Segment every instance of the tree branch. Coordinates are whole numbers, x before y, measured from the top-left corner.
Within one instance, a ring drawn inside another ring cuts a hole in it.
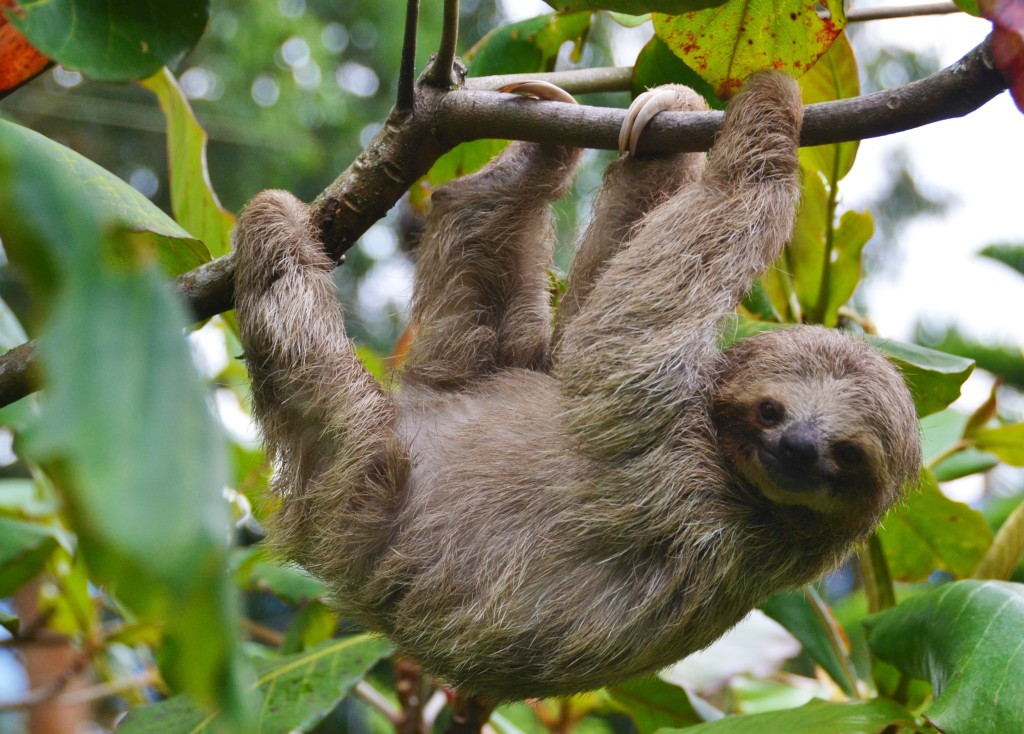
[[[459,25],[459,0],[445,0],[442,34],[438,52],[426,74],[426,83],[438,88],[449,88],[453,83],[453,73]]]
[[[848,22],[859,22],[949,14],[963,12],[952,2],[936,2],[927,4],[892,7],[864,8],[855,8],[847,11],[846,18]]]
[[[419,0],[407,0],[407,8],[397,93],[395,109],[400,112],[411,111],[414,100],[415,66],[416,43],[418,26]]]
[[[615,150],[624,110],[520,99],[481,90],[498,86],[510,77],[489,77],[469,81],[468,88],[451,91],[420,82],[415,88],[412,114],[393,111],[371,143],[312,204],[325,248],[337,259],[419,179],[442,154],[459,143],[480,138],[507,138]],[[817,145],[882,136],[970,113],[1006,89],[1007,83],[995,69],[988,39],[956,63],[924,79],[894,89],[851,99],[810,105],[805,110],[801,145]],[[640,144],[641,151],[701,151],[709,148],[724,116],[719,112],[666,112],[651,121]],[[234,263],[230,254],[178,277],[176,290],[199,320],[232,309]],[[36,346],[28,342],[0,356],[0,406],[10,404],[37,389],[32,377]],[[529,75],[533,78],[551,81],[576,92],[622,84],[627,72],[616,68]],[[463,85],[461,65],[454,64],[455,85]]]

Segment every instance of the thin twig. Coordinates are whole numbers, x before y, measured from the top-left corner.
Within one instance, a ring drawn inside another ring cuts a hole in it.
[[[438,51],[432,64],[427,73],[425,81],[432,86],[440,88],[449,88],[453,83],[452,74],[455,57],[459,26],[459,0],[445,0],[442,35]]]
[[[371,685],[364,681],[358,681],[354,689],[354,692],[356,696],[383,715],[392,725],[397,727],[402,720],[402,714],[393,704]]]
[[[58,696],[69,684],[75,678],[84,670],[89,661],[88,656],[82,655],[76,659],[74,663],[49,682],[27,692],[19,698],[12,700],[0,702],[0,713],[29,708],[54,701]]]
[[[963,12],[952,2],[936,2],[927,4],[893,7],[855,8],[847,11],[846,18],[848,22],[859,22],[949,14]]]
[[[586,69],[540,73],[498,75],[472,78],[466,79],[466,89],[476,91],[495,91],[511,83],[539,79],[556,85],[572,95],[599,92],[632,91],[633,67],[599,67]]]
[[[414,101],[415,67],[416,43],[418,26],[419,0],[407,0],[407,7],[396,104],[396,110],[405,114],[412,110]]]

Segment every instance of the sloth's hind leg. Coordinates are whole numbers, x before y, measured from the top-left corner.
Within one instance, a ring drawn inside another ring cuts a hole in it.
[[[310,570],[341,586],[361,575],[388,539],[407,464],[393,430],[396,410],[391,396],[363,367],[346,335],[330,274],[334,266],[315,237],[306,207],[287,192],[265,191],[252,200],[241,215],[236,232],[236,308],[242,343],[252,382],[254,413],[263,434],[266,450],[275,467],[274,484],[282,503],[274,518],[273,542]]]
[[[580,153],[579,149],[514,141],[494,160],[478,172],[449,183],[434,192],[416,269],[412,318],[419,330],[403,374],[403,382],[448,390],[460,389],[475,379],[508,368],[543,369],[547,367],[551,317],[548,274],[553,237],[550,203],[568,192]]]
[[[610,258],[629,240],[632,228],[650,210],[677,192],[681,187],[700,180],[705,160],[704,153],[651,154],[635,154],[639,134],[659,111],[702,111],[708,108],[701,96],[685,86],[667,85],[644,92],[631,104],[620,134],[620,153],[628,150],[630,154],[610,163],[605,172],[603,185],[594,202],[592,220],[580,243],[570,271],[567,290],[560,303],[554,341],[556,345],[567,322],[579,311]]]

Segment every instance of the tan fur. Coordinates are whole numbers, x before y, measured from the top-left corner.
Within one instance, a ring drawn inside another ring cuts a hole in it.
[[[328,279],[330,267],[308,230],[308,213],[280,191],[261,194],[245,210],[238,231],[238,315],[253,380],[255,409],[277,469],[274,482],[283,503],[272,530],[277,546],[335,586],[340,606],[369,627],[387,633],[406,654],[465,691],[497,699],[568,694],[647,674],[709,644],[772,592],[808,582],[836,564],[867,535],[918,469],[919,452],[912,403],[895,369],[858,339],[815,327],[769,332],[722,352],[717,347],[722,320],[779,253],[791,230],[798,189],[796,150],[802,111],[795,83],[781,74],[756,75],[731,105],[702,175],[702,158],[693,154],[629,159],[611,168],[576,265],[552,349],[546,274],[550,255],[548,202],[568,189],[578,151],[516,142],[488,167],[436,192],[418,266],[413,314],[421,330],[397,394],[387,393],[364,372],[348,343]],[[794,430],[816,450],[806,478],[772,458]],[[839,463],[840,445],[855,444],[853,469]],[[777,424],[763,418],[767,399],[782,405]],[[697,107],[691,93],[679,92],[677,108]]]

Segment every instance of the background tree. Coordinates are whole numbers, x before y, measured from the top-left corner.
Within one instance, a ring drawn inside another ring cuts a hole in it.
[[[450,700],[407,661],[390,660],[387,642],[358,635],[330,606],[318,581],[268,558],[256,544],[268,468],[259,449],[228,426],[248,393],[230,312],[211,320],[191,338],[197,357],[181,336],[190,321],[208,319],[231,308],[230,213],[261,187],[285,187],[318,204],[325,246],[347,264],[338,270],[340,291],[362,317],[365,361],[382,377],[402,319],[372,291],[389,272],[409,267],[399,249],[415,242],[415,214],[433,186],[480,166],[503,145],[490,137],[559,141],[611,150],[630,93],[671,79],[693,85],[716,106],[754,69],[773,64],[800,78],[808,111],[801,155],[805,187],[798,224],[782,261],[750,294],[730,335],[797,320],[872,333],[872,323],[848,305],[858,284],[873,217],[840,206],[840,182],[854,163],[856,140],[971,112],[1007,86],[1022,100],[1022,24],[1020,0],[981,3],[996,33],[955,68],[872,96],[859,96],[858,67],[842,27],[880,13],[782,3],[761,11],[741,2],[611,0],[555,3],[564,11],[507,25],[490,2],[430,4],[417,22],[417,2],[404,15],[387,3],[281,0],[275,3],[185,1],[145,16],[132,2],[23,4],[1,1],[9,9],[0,30],[0,87],[13,91],[1,108],[23,124],[0,121],[0,236],[12,265],[2,270],[0,385],[3,434],[16,442],[0,488],[0,599],[4,671],[25,670],[28,685],[0,700],[0,731],[65,732],[88,719],[107,729],[129,708],[120,731],[322,731],[480,727],[480,702]],[[940,482],[1024,462],[1024,429],[1002,406],[1014,397],[1003,388],[969,415],[947,410],[973,366],[968,360],[915,345],[879,342],[905,372],[923,419],[928,454],[919,492],[890,516],[858,560],[821,586],[775,596],[763,608],[800,642],[799,654],[779,668],[699,689],[684,669],[570,701],[519,703],[490,712],[489,727],[509,731],[628,730],[868,732],[881,730],[1003,732],[1024,727],[1024,659],[1019,650],[1024,586],[976,579],[1010,579],[1024,551],[1024,515],[1018,497],[993,505],[990,518],[942,496]],[[492,91],[511,73],[545,75],[594,106],[568,112],[557,104],[513,105]],[[678,113],[659,117],[643,144],[660,149],[707,149],[721,118]],[[630,68],[608,68],[616,37],[653,31]],[[891,197],[927,208],[909,176],[897,172]],[[1013,385],[1016,360],[982,362]],[[880,209],[886,240],[898,232],[896,210]],[[871,62],[903,64],[912,80],[927,71],[904,58]],[[993,256],[1019,264],[1020,247],[1009,244]],[[575,225],[576,200],[561,207],[567,232]],[[450,62],[456,50],[469,63],[469,81]],[[596,174],[589,172],[576,190],[592,190]],[[984,359],[946,339],[940,346]],[[740,667],[765,670],[759,655]],[[386,214],[408,188],[408,202]]]

